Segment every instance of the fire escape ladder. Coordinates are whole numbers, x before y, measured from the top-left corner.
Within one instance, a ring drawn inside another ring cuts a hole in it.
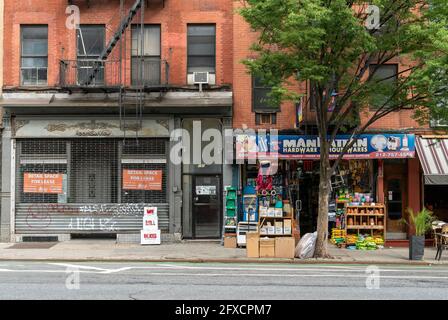
[[[101,67],[102,62],[106,60],[117,44],[137,13],[139,9],[141,9],[142,5],[145,0],[136,0],[136,1],[131,8],[128,13],[126,17],[121,21],[118,30],[114,34],[112,38],[107,45],[100,54],[98,58],[98,63],[96,63],[89,76],[83,85],[90,85],[95,78]]]

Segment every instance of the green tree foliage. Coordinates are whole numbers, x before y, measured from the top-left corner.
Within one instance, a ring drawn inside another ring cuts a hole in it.
[[[270,98],[273,105],[285,100],[297,100],[301,93],[288,89],[293,81],[310,83],[309,99],[312,94],[316,113],[316,122],[321,140],[321,179],[319,205],[317,256],[326,256],[325,234],[326,226],[321,225],[327,220],[321,216],[327,214],[325,207],[330,177],[345,152],[352,144],[347,144],[337,161],[330,167],[325,140],[330,144],[338,133],[345,131],[355,137],[363,132],[372,124],[388,114],[401,109],[413,109],[415,118],[423,124],[431,118],[448,119],[448,5],[446,0],[419,1],[415,0],[383,0],[361,1],[333,0],[237,0],[243,4],[239,12],[254,30],[260,31],[258,41],[251,46],[258,58],[244,61],[250,72],[263,78],[266,84],[273,87]],[[393,62],[398,58],[401,67],[392,76],[384,77],[379,74],[380,67]],[[365,22],[372,18],[366,5],[373,5],[379,8],[379,24],[377,28],[368,28]],[[337,92],[336,107],[329,112],[332,92]],[[358,115],[363,115],[366,121],[359,121]]]

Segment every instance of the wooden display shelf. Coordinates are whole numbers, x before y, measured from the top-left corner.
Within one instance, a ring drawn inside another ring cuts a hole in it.
[[[348,208],[382,208],[386,207],[382,204],[378,205],[349,205],[345,206]]]
[[[375,229],[379,230],[383,230],[384,228],[384,226],[377,225],[371,226],[373,225],[347,225],[346,229],[370,229],[375,230]]]
[[[260,219],[292,219],[292,217],[291,216],[283,217],[278,217],[264,216],[260,216]]]
[[[378,203],[374,205],[369,204],[351,205],[347,203],[345,206],[345,226],[346,234],[349,235],[355,233],[359,234],[362,233],[370,232],[372,236],[379,233],[385,240],[386,224],[386,220],[387,214],[385,205],[381,203]],[[348,225],[348,217],[353,217],[351,218],[355,224]],[[362,223],[367,220],[369,224],[363,225],[358,223]],[[369,220],[376,224],[373,225],[369,223]],[[358,209],[356,213],[352,211],[355,209]],[[383,223],[380,226],[378,223],[379,221]],[[359,212],[360,210],[367,212],[363,213]],[[349,209],[351,212],[347,212]],[[373,212],[378,211],[375,213]]]
[[[346,213],[347,216],[373,216],[384,217],[384,214],[380,214],[364,213],[365,214],[359,213]]]

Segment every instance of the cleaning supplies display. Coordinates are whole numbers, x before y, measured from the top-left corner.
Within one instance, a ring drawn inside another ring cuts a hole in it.
[[[254,221],[252,222],[258,221],[258,199],[256,194],[244,194],[243,197],[243,221]]]
[[[339,202],[347,202],[351,205],[366,205],[374,203],[374,199],[371,193],[362,193],[356,192],[354,193],[350,192],[348,188],[342,188],[338,190],[336,200]]]
[[[332,230],[331,237],[331,242],[339,247],[343,245],[345,245],[346,237],[346,235],[345,230],[342,230],[337,228],[333,228]]]
[[[352,235],[347,235],[346,240],[346,248],[352,250],[370,250],[383,249],[384,247],[384,241],[383,237],[379,236],[359,235],[360,236]]]
[[[359,235],[355,243],[356,249],[361,250],[373,250],[380,249],[384,247],[384,242],[383,238],[378,236],[374,237],[366,235]]]

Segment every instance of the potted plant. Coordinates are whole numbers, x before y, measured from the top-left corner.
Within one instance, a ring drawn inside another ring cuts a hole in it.
[[[409,246],[409,260],[422,260],[424,255],[425,239],[425,235],[427,231],[431,229],[431,224],[434,219],[431,211],[425,208],[420,211],[416,213],[410,208],[408,208],[409,217],[409,221],[403,220],[406,224],[413,227],[416,233],[410,237]]]

